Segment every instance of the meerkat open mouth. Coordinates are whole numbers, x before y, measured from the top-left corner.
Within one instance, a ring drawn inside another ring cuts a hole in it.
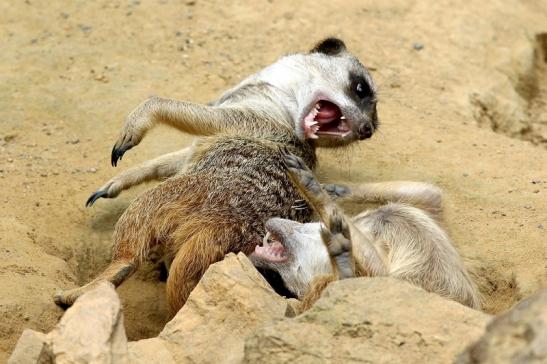
[[[266,260],[271,262],[278,263],[285,262],[288,258],[285,248],[278,238],[271,232],[267,230],[267,232],[263,239],[262,246],[258,245],[255,248],[254,254],[259,257]]]
[[[305,138],[317,139],[321,135],[327,135],[339,137],[344,137],[349,134],[351,130],[345,117],[337,105],[329,101],[323,100],[319,100],[312,108],[310,112],[304,117],[304,130]]]

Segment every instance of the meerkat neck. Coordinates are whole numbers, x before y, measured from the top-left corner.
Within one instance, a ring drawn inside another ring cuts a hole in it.
[[[249,80],[245,80],[239,85],[228,91],[217,101],[212,105],[219,107],[234,108],[244,110],[250,115],[259,120],[270,120],[293,130],[296,111],[296,102],[292,100],[290,94],[268,83],[255,79]]]

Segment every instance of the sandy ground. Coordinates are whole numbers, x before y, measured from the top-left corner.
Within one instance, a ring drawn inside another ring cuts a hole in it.
[[[247,75],[274,61],[282,53],[307,50],[325,35],[337,35],[370,67],[381,89],[379,112],[382,128],[371,140],[344,151],[321,151],[319,174],[324,181],[375,181],[395,179],[429,181],[446,190],[447,226],[481,288],[486,312],[498,313],[545,284],[547,228],[547,127],[546,96],[547,40],[536,35],[547,31],[547,0],[435,1],[293,1],[285,0],[225,2],[208,0],[184,1],[26,1],[0,1],[0,157],[0,362],[4,361],[24,327],[49,331],[63,311],[50,300],[56,289],[73,287],[99,272],[109,260],[113,225],[126,206],[145,186],[122,194],[117,200],[101,200],[91,209],[83,207],[88,195],[121,169],[188,144],[192,138],[170,129],[157,127],[136,150],[129,152],[116,170],[109,166],[110,150],[125,115],[150,94],[206,102]],[[149,265],[120,288],[130,340],[154,336],[165,323],[164,283],[160,282],[158,264]]]

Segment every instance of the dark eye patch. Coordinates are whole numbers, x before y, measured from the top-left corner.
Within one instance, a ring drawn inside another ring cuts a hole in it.
[[[360,82],[356,84],[355,91],[357,95],[361,98],[371,97],[372,95],[372,91],[370,87],[367,83]]]
[[[351,80],[350,92],[356,95],[361,99],[370,98],[374,98],[374,92],[369,84],[366,79],[362,76],[357,75],[353,74],[350,74],[350,82]]]

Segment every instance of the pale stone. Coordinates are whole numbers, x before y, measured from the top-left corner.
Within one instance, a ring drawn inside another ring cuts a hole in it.
[[[490,316],[421,289],[408,283],[390,278],[358,278],[334,282],[327,288],[322,297],[310,310],[293,319],[284,319],[258,330],[246,340],[244,363],[274,363],[287,362],[312,363],[450,363],[463,348],[482,334]]]
[[[487,326],[486,333],[475,343],[470,346],[458,359],[457,364],[464,364],[531,363],[547,363],[547,289],[544,289],[522,301],[506,313],[497,317]]]
[[[18,341],[14,351],[8,361],[8,364],[30,364],[34,363],[39,364],[46,364],[51,363],[51,358],[47,349],[47,340],[46,335],[29,329],[25,329]]]
[[[50,349],[56,363],[108,363],[122,364],[128,362],[127,349],[127,340],[123,323],[120,300],[112,284],[105,282],[99,285],[94,289],[86,293],[76,300],[73,306],[69,308],[57,326],[48,336],[51,343]]]
[[[207,271],[184,306],[160,334],[159,338],[176,344],[180,349],[176,355],[176,362],[227,363],[236,363],[243,359],[244,339],[255,330],[272,321],[285,317],[287,306],[285,299],[276,294],[243,253],[236,255],[230,254],[222,261],[212,265]]]

